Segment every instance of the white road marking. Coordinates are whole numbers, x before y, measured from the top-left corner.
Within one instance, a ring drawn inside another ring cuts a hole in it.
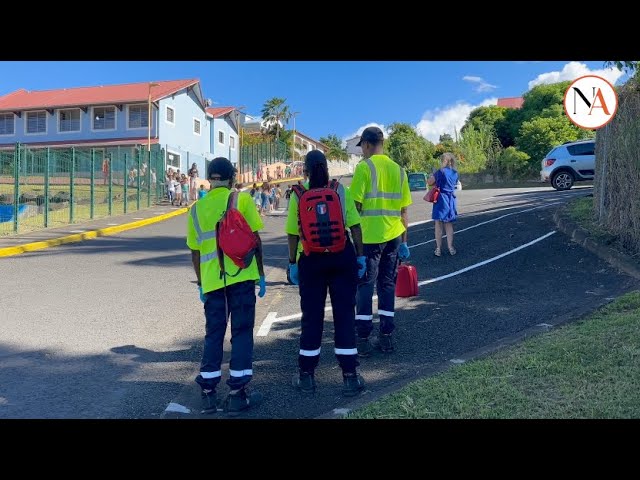
[[[443,280],[466,272],[493,262],[533,245],[547,238],[556,233],[556,231],[554,230],[532,241],[499,255],[478,263],[454,272],[432,279],[425,280],[418,283],[419,286],[421,286]]]
[[[111,226],[116,226],[120,224],[115,223],[109,223],[106,225]]]
[[[456,231],[455,230],[455,234],[459,234],[465,231],[484,225],[497,221],[510,216],[535,210],[548,207],[554,205],[560,204],[560,202],[556,202],[550,204],[544,205],[506,214],[496,218],[476,224],[466,228]],[[409,246],[410,249],[419,246],[434,242],[435,242],[435,238],[430,240],[413,245]],[[444,234],[442,238],[446,238],[446,234]]]
[[[413,222],[409,223],[408,226],[411,227],[420,225],[428,223],[434,221],[431,219],[427,219],[429,220],[425,220]]]
[[[165,410],[167,412],[174,412],[179,413],[190,414],[191,410],[188,408],[182,405],[172,402],[170,403],[169,403]]]
[[[554,230],[525,244],[491,258],[456,271],[439,277],[418,282],[418,286],[421,286],[433,283],[453,277],[493,262],[533,245],[551,236],[557,232]],[[282,317],[277,317],[277,312],[269,312],[262,323],[256,336],[267,336],[273,323],[285,321],[302,318],[302,312]],[[329,311],[333,307],[327,306],[324,311]],[[372,299],[377,300],[377,294]]]
[[[451,359],[450,362],[456,364],[461,364],[465,363],[465,360],[463,359]]]
[[[134,220],[141,220],[145,218],[142,217],[133,217]]]
[[[70,233],[83,233],[87,231],[88,230],[71,230]]]
[[[264,320],[261,325],[257,333],[257,336],[266,336],[271,328],[271,324],[275,321],[277,314],[277,312],[269,312]]]

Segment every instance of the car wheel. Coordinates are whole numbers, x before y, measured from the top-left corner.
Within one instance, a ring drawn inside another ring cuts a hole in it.
[[[566,171],[562,171],[557,173],[553,176],[552,183],[553,188],[557,190],[569,190],[573,185],[574,181],[574,177],[570,172]]]

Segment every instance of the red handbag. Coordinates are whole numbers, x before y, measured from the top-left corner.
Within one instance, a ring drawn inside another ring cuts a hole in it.
[[[428,202],[431,203],[437,203],[440,194],[440,190],[438,186],[434,185],[427,193],[424,197],[423,199]]]

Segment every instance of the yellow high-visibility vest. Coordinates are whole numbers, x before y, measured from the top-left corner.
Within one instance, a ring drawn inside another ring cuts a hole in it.
[[[221,275],[221,271],[217,248],[216,233],[216,225],[227,207],[230,191],[225,188],[216,188],[192,205],[187,222],[187,244],[191,250],[200,250],[200,268],[202,287],[204,294],[225,287],[225,281]],[[245,192],[239,192],[235,198],[235,206],[243,215],[254,232],[263,228],[262,221],[257,213],[255,205],[250,195]],[[226,285],[230,285],[249,280],[259,280],[259,275],[255,257],[249,266],[235,275],[238,268],[231,259],[225,256],[224,263],[227,272]]]
[[[401,217],[401,210],[412,203],[406,171],[386,155],[374,155],[369,158],[360,162],[356,168],[350,191],[354,199],[362,204],[362,209],[360,213],[363,242],[367,244],[385,243],[401,235],[405,230]]]

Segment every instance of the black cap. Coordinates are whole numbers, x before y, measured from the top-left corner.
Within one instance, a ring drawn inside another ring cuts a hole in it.
[[[231,162],[227,158],[223,157],[216,157],[210,162],[208,167],[207,176],[208,180],[212,180],[212,176],[218,176],[220,180],[230,180],[235,175],[236,171]]]
[[[382,131],[380,128],[373,126],[366,128],[362,133],[359,141],[355,146],[361,146],[361,143],[364,141],[374,144],[378,144],[384,140],[384,136]]]
[[[312,166],[318,164],[327,165],[327,161],[326,157],[322,151],[318,150],[312,150],[306,154],[305,159],[305,170],[310,171]]]

